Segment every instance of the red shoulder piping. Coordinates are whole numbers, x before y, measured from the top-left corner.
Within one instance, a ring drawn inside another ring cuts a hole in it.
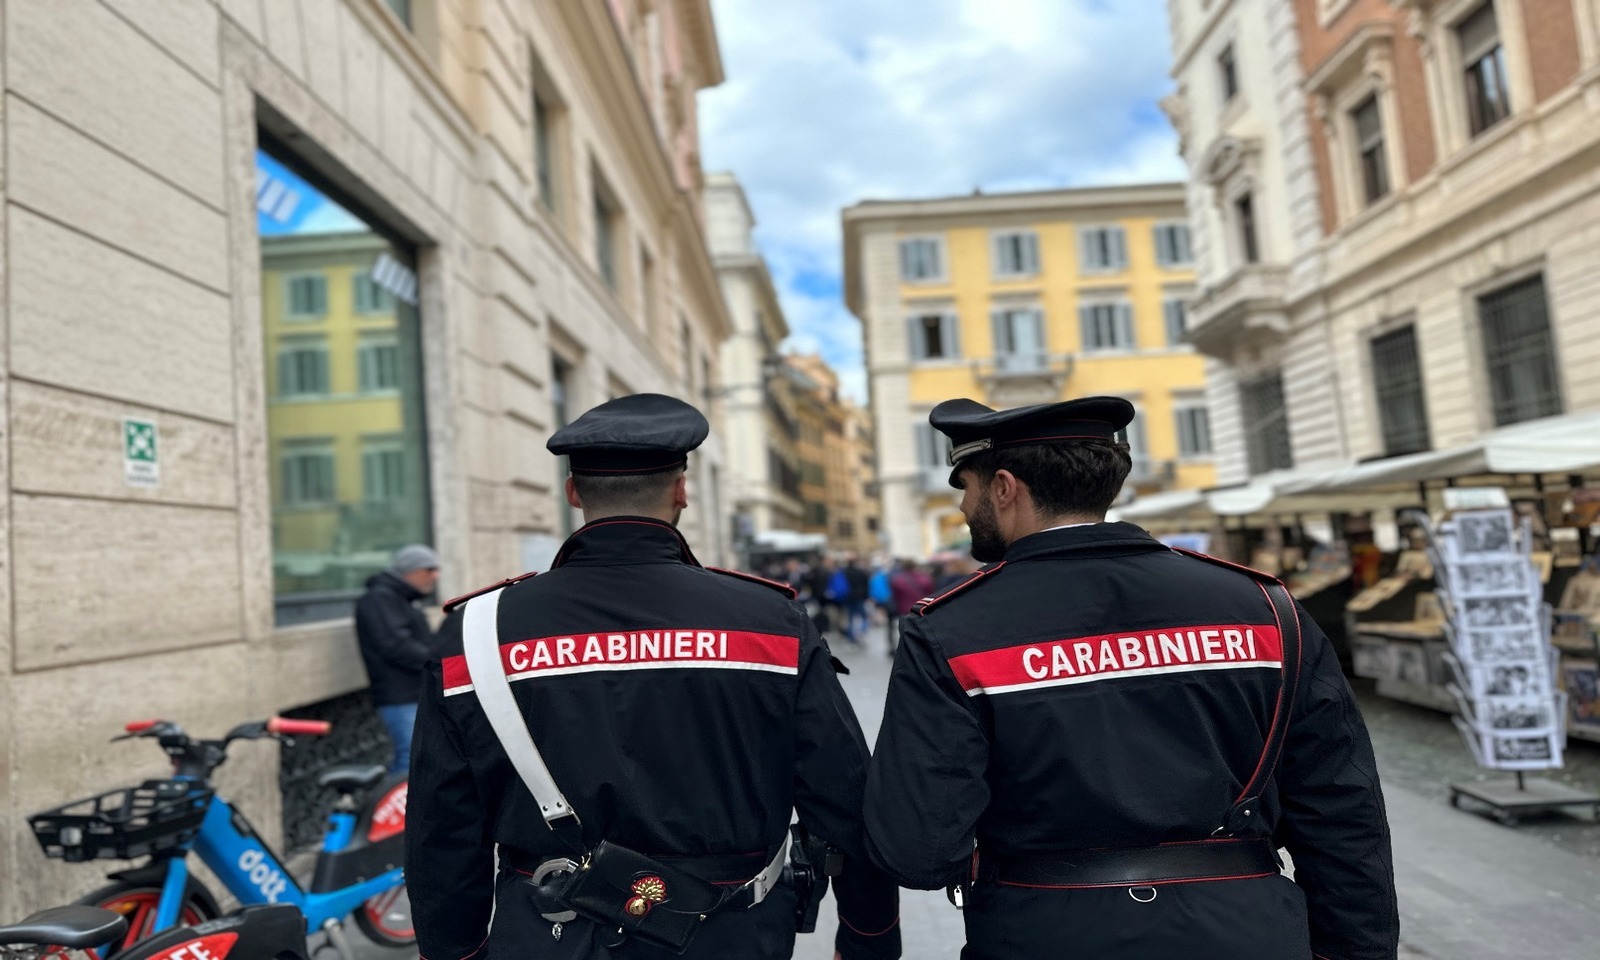
[[[994,565],[978,571],[966,579],[952,586],[943,593],[924,599],[913,605],[912,612],[919,615],[923,613],[952,596],[966,589],[989,575],[999,571],[1005,565],[1006,561],[1000,561]]]
[[[456,607],[473,598],[492,591],[536,576],[537,572],[533,571],[515,577],[507,578],[454,598],[446,602],[443,606],[443,611],[447,614],[453,611]]]
[[[1211,555],[1176,547],[1170,547],[1175,552],[1199,560],[1232,569],[1248,576],[1255,580],[1273,583],[1281,583],[1280,579],[1264,572],[1244,565],[1225,560]]]
[[[795,588],[790,584],[773,580],[744,572],[730,569],[706,566],[704,569],[712,572],[730,576],[764,585],[782,592],[791,600],[797,599],[798,594]]]

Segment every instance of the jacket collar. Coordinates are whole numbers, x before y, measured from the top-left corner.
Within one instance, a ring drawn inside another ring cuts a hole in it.
[[[1078,556],[1114,556],[1134,553],[1167,550],[1167,546],[1158,541],[1143,529],[1131,523],[1115,522],[1071,527],[1032,534],[1014,541],[1007,549],[1003,560],[1007,563],[1033,559]]]
[[[565,541],[551,565],[551,570],[567,564],[584,565],[608,565],[662,563],[680,563],[697,567],[701,565],[676,527],[657,519],[641,517],[619,516],[600,519],[586,524]]]

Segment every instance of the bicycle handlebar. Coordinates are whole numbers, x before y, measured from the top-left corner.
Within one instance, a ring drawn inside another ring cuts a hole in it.
[[[266,721],[265,727],[268,732],[274,734],[301,736],[319,736],[327,734],[331,729],[331,723],[324,721],[286,718],[278,716],[273,716]]]

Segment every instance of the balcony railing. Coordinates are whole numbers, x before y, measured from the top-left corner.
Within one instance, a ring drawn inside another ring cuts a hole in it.
[[[1040,352],[1004,353],[973,361],[972,368],[975,376],[985,389],[987,400],[993,405],[1014,406],[1057,400],[1073,372],[1076,358],[1069,354],[1048,354]]]
[[[1244,341],[1249,343],[1280,338],[1288,332],[1285,298],[1288,289],[1289,267],[1277,264],[1250,264],[1237,269],[1218,284],[1202,289],[1190,307],[1187,339],[1203,352],[1228,359],[1232,357],[1233,347]]]

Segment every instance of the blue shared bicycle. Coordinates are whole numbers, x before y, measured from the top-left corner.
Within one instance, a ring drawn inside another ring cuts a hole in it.
[[[402,871],[407,782],[403,774],[386,775],[383,766],[346,766],[324,771],[317,782],[339,793],[309,887],[301,886],[238,810],[216,795],[210,779],[234,741],[323,735],[331,728],[326,722],[277,718],[238,725],[220,740],[196,740],[168,720],[129,723],[122,738],[154,738],[173,761],[174,776],[87,798],[29,817],[35,836],[47,855],[76,863],[95,859],[146,860],[143,865],[108,874],[113,882],[76,902],[117,912],[128,921],[125,935],[98,951],[102,957],[115,955],[156,934],[217,919],[221,912],[214,894],[190,872],[187,857],[193,851],[243,906],[279,904],[296,907],[310,932],[322,932],[344,960],[354,960],[343,927],[350,918],[373,943],[399,949],[416,943]]]

